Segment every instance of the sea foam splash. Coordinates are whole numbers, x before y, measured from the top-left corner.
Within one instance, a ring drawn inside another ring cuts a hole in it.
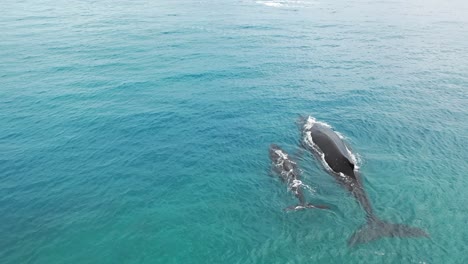
[[[275,7],[281,7],[284,5],[280,2],[272,1],[256,1],[256,3],[266,5],[264,6]]]
[[[280,8],[281,7],[291,7],[296,8],[305,7],[318,4],[318,2],[314,1],[306,1],[285,0],[281,1],[256,1],[257,4],[261,4],[270,7]]]

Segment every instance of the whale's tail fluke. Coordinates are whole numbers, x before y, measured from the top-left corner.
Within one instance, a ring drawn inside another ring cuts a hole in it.
[[[360,244],[365,243],[385,237],[429,237],[429,235],[423,230],[415,227],[411,227],[406,225],[400,224],[395,224],[389,223],[379,219],[373,219],[370,220],[367,224],[360,229],[355,232],[348,241],[348,246],[354,246]]]
[[[293,205],[288,207],[283,210],[288,211],[294,211],[306,209],[330,209],[330,207],[326,205],[317,205],[309,203],[307,204],[303,204]]]

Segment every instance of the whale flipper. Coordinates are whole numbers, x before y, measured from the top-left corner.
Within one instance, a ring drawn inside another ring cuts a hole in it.
[[[394,224],[383,221],[379,219],[374,219],[360,229],[355,232],[348,241],[348,246],[354,246],[360,244],[365,243],[385,237],[430,237],[424,230],[418,228],[405,225],[401,224]]]

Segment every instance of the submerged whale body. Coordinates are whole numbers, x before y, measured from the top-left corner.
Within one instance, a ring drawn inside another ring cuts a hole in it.
[[[348,242],[350,246],[369,242],[384,237],[428,237],[427,233],[421,229],[400,224],[394,224],[383,221],[376,216],[373,210],[368,197],[363,187],[355,157],[344,142],[341,136],[334,131],[331,127],[324,123],[318,122],[313,118],[309,116],[302,129],[303,136],[302,141],[303,145],[308,149],[319,159],[330,174],[334,176],[341,185],[352,194],[364,210],[366,214],[367,224],[352,235]]]
[[[303,191],[304,184],[302,182],[300,178],[300,171],[296,163],[290,159],[288,154],[277,145],[272,144],[269,149],[269,155],[272,162],[273,168],[277,174],[281,177],[282,181],[288,183],[288,188],[292,191],[299,202],[297,205],[290,206],[285,210],[299,210],[309,208],[314,208],[327,209],[328,207],[324,205],[315,205],[306,202]]]

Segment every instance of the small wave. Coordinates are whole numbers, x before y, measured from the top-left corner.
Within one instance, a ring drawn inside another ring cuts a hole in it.
[[[312,1],[298,1],[292,0],[286,1],[288,0],[285,0],[281,1],[256,1],[257,4],[261,4],[269,7],[273,7],[277,8],[284,7],[289,7],[296,8],[305,7],[318,4],[318,2]]]
[[[275,7],[280,7],[284,5],[280,2],[270,1],[258,1],[255,3],[266,5],[264,6]]]

